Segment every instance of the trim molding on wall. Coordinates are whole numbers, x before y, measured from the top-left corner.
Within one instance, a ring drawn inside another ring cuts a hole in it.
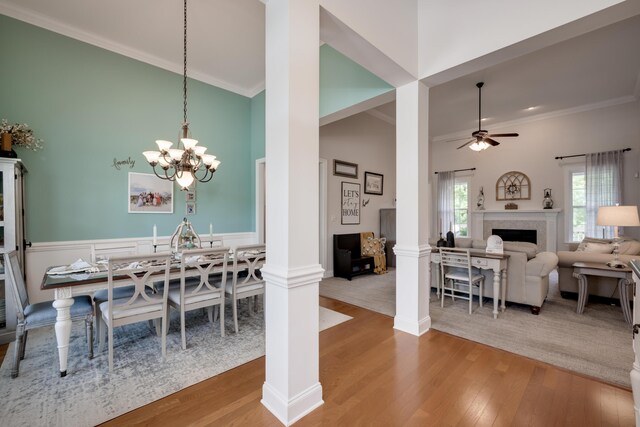
[[[44,291],[40,289],[41,283],[47,268],[53,265],[62,265],[69,264],[80,258],[87,260],[95,260],[96,256],[118,256],[138,254],[147,254],[153,252],[152,237],[140,237],[138,238],[128,238],[89,240],[33,243],[32,247],[27,249],[25,262],[26,268],[27,286],[30,303],[34,303],[53,299],[53,291]],[[214,234],[214,239],[222,239],[224,245],[234,248],[239,245],[258,243],[257,234],[253,231],[243,233],[234,233]],[[170,236],[158,237],[158,252],[169,251]],[[207,239],[208,235],[202,237]]]

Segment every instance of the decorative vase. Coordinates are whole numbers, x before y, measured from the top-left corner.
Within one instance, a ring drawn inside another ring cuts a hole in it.
[[[1,134],[1,137],[0,150],[10,152],[12,148],[12,136],[10,133],[6,132]]]
[[[543,205],[543,209],[552,209],[553,207],[553,201],[551,197],[551,189],[547,187],[544,191]]]

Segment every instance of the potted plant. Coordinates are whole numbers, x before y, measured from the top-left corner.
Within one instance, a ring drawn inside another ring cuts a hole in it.
[[[33,134],[33,130],[29,128],[28,124],[19,124],[21,123],[10,124],[6,119],[2,119],[0,123],[0,156],[9,157],[15,157],[15,155],[11,155],[12,151],[12,146],[22,147],[32,151],[37,151],[43,149],[43,140],[35,137]]]

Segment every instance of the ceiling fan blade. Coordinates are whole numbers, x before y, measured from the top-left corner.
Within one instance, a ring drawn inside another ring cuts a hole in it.
[[[476,138],[475,138],[471,140],[462,145],[457,148],[458,149],[462,148],[473,142],[476,142]]]
[[[483,140],[485,142],[492,146],[496,146],[500,144],[499,142],[492,139],[488,137],[484,137]]]
[[[502,134],[494,134],[486,135],[489,137],[517,137],[520,135],[517,133],[504,133]]]

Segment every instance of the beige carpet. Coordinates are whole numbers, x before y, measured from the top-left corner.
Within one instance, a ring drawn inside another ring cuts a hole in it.
[[[478,309],[476,299],[473,314],[468,314],[468,301],[458,300],[453,304],[448,298],[441,309],[434,291],[431,295],[430,308],[432,328],[438,330],[568,369],[626,387],[630,387],[629,371],[631,370],[634,358],[631,342],[631,328],[623,319],[621,308],[604,304],[588,304],[583,315],[575,313],[576,301],[561,299],[557,285],[557,275],[553,272],[550,292],[538,316],[531,315],[528,307],[515,304],[507,305],[507,310],[495,321],[492,316],[492,300],[485,298],[483,308]],[[395,316],[395,271],[391,270],[386,275],[368,275],[356,277],[351,282],[338,278],[324,279],[320,285],[320,295],[329,297],[391,316]]]

